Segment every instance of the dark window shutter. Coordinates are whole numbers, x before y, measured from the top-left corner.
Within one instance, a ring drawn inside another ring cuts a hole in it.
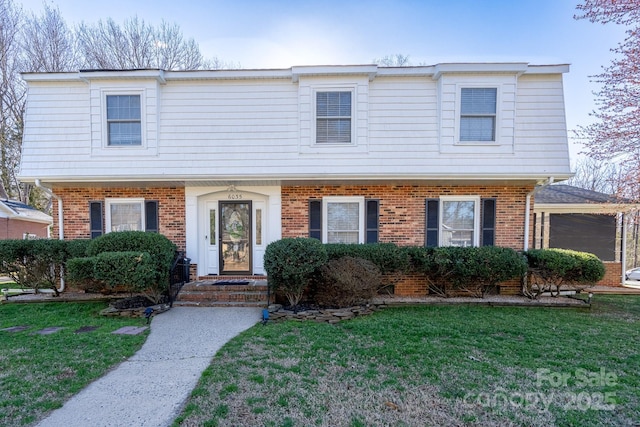
[[[103,226],[103,202],[99,201],[89,201],[90,215],[90,233],[92,239],[100,236],[104,233]]]
[[[319,239],[317,240],[322,240],[322,200],[309,200],[309,237]]]
[[[496,199],[490,198],[481,199],[481,246],[493,246],[495,238],[496,209]]]
[[[439,199],[426,199],[426,228],[425,245],[428,247],[434,247],[438,246],[439,220]]]
[[[150,232],[159,233],[159,220],[158,211],[159,201],[145,201],[145,231]]]
[[[365,243],[377,243],[379,235],[379,201],[371,199],[369,200],[365,200],[365,212],[366,218],[365,229],[366,236]]]

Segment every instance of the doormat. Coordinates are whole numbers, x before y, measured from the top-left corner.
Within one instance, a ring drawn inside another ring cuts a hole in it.
[[[250,281],[244,280],[220,280],[218,281],[214,282],[211,284],[217,286],[224,285],[247,285],[251,282]]]

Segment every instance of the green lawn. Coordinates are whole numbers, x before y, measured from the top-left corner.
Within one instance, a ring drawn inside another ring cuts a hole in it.
[[[99,311],[105,307],[105,303],[41,303],[37,304],[0,304],[0,329],[23,325],[30,327],[23,332],[0,331],[0,425],[8,427],[33,424],[48,412],[59,407],[70,397],[92,381],[101,376],[110,368],[135,353],[141,346],[146,338],[147,333],[135,336],[110,334],[114,330],[127,325],[144,325],[144,319],[107,318],[98,315]],[[34,332],[47,327],[64,327],[61,331],[48,335],[39,335]],[[80,327],[97,326],[96,330],[85,333],[75,333]]]
[[[253,327],[223,347],[207,370],[175,425],[192,426],[419,426],[475,425],[564,426],[639,425],[640,418],[640,296],[597,296],[591,309],[448,306],[387,309],[368,316],[334,325],[292,322]]]

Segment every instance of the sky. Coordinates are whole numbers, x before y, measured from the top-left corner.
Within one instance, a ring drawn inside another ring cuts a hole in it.
[[[83,22],[89,24],[110,18],[119,23],[134,16],[154,25],[165,22],[178,24],[186,38],[194,38],[206,58],[214,57],[242,68],[287,68],[298,65],[324,65],[369,64],[377,58],[395,54],[408,55],[411,65],[430,65],[442,62],[478,62],[515,61],[533,64],[571,64],[570,72],[564,76],[566,110],[570,141],[570,152],[574,160],[582,148],[572,137],[571,130],[591,122],[589,113],[595,109],[593,91],[599,89],[590,77],[601,72],[613,57],[610,50],[623,40],[624,28],[612,24],[604,25],[573,19],[579,0],[336,0],[311,1],[303,0],[111,0],[99,2],[83,0],[44,0],[58,9],[68,25],[72,27]],[[25,9],[39,14],[43,8],[43,0],[13,0]]]

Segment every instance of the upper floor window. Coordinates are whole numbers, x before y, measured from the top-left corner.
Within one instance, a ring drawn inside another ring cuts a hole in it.
[[[141,120],[141,108],[140,95],[106,95],[107,113],[107,120],[108,146],[137,146],[142,145]]]
[[[316,94],[316,144],[332,143],[347,144],[352,142],[352,91],[330,91],[322,92],[318,91]]]
[[[460,141],[496,141],[497,88],[461,88],[460,123]]]

